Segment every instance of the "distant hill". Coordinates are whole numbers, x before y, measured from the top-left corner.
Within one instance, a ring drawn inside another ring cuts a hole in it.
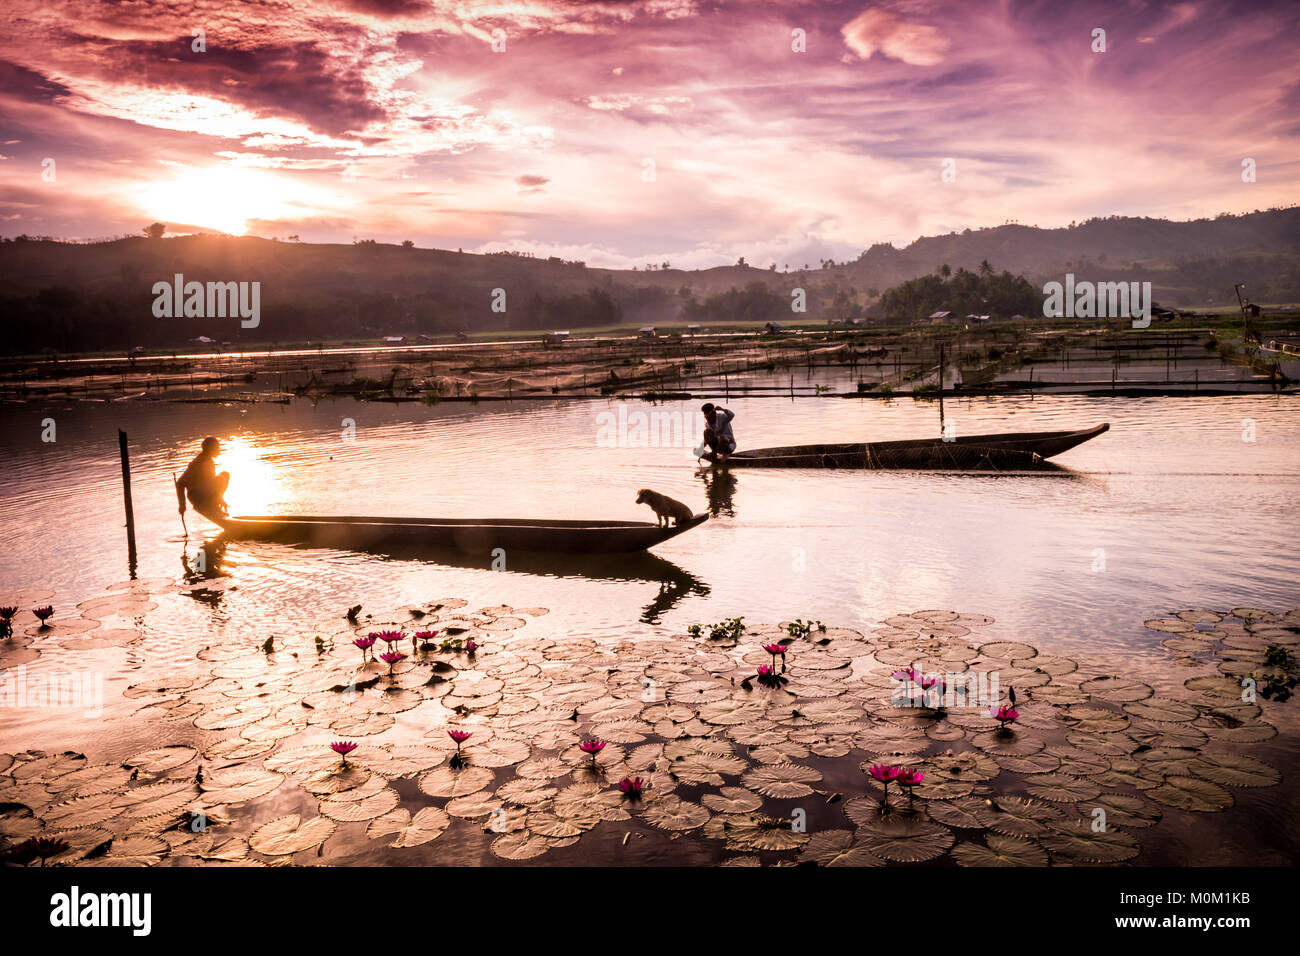
[[[1185,222],[1111,216],[1055,230],[1013,225],[922,238],[901,249],[882,243],[865,250],[855,261],[778,271],[751,264],[700,270],[620,271],[506,253],[482,255],[371,243],[318,245],[247,237],[192,236],[124,239],[92,244],[26,239],[0,242],[0,350],[6,353],[175,346],[203,334],[219,341],[372,340],[384,335],[443,334],[459,330],[567,328],[618,322],[639,323],[736,318],[728,311],[744,306],[747,319],[787,312],[792,288],[806,290],[809,320],[869,314],[887,288],[946,266],[976,271],[985,260],[997,270],[1025,276],[1035,286],[1073,271],[1078,278],[1152,281],[1156,299],[1166,306],[1235,305],[1232,283],[1244,281],[1256,302],[1300,301],[1300,207]],[[261,282],[261,325],[242,330],[237,319],[157,318],[153,312],[153,283],[170,280],[178,272],[191,282]]]

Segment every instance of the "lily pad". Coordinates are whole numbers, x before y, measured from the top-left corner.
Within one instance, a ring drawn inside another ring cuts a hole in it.
[[[249,838],[250,849],[263,854],[274,856],[289,855],[318,846],[334,834],[336,827],[335,821],[319,816],[303,821],[297,813],[276,818],[255,830]]]

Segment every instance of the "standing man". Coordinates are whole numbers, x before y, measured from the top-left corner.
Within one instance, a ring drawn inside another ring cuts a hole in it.
[[[200,453],[195,457],[177,482],[178,493],[187,492],[190,501],[196,511],[207,516],[212,513],[228,514],[228,506],[223,498],[231,477],[228,472],[216,473],[215,460],[220,451],[220,443],[216,437],[208,437],[203,440]]]
[[[736,450],[736,442],[731,424],[735,416],[733,411],[706,402],[701,408],[706,420],[704,436],[705,445],[711,450],[704,456],[714,462],[724,459]]]

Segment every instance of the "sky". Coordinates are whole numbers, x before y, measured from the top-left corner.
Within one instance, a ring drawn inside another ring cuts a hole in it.
[[[0,12],[0,233],[89,238],[136,233],[156,219],[172,234],[202,231],[331,242],[366,239],[481,252],[510,249],[618,268],[661,263],[691,269],[734,263],[794,265],[852,258],[870,245],[1013,222],[1054,228],[1095,216],[1125,215],[1191,219],[1300,201],[1300,9],[1294,2],[997,2],[699,2],[692,0],[445,2],[437,0],[5,0]],[[1253,160],[1254,182],[1243,182],[1243,160]]]

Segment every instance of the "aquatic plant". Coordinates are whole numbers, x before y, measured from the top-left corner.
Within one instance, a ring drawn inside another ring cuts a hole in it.
[[[473,655],[479,646],[476,642],[470,639],[465,642],[464,649],[468,654]]]
[[[376,639],[385,641],[391,650],[393,644],[406,638],[402,631],[386,630],[377,632],[370,632],[368,636]]]
[[[1020,716],[1014,706],[1007,705],[1003,705],[990,710],[990,716],[996,719],[1000,722],[999,733],[1008,733],[1008,725],[1013,722]]]
[[[771,687],[778,687],[786,683],[786,679],[779,676],[773,666],[765,665],[760,665],[757,669],[757,681],[764,686]]]
[[[4,607],[0,607],[0,619],[8,621],[16,614],[18,608],[14,606],[6,606]]]
[[[363,666],[367,660],[369,654],[369,659],[373,659],[373,651],[370,650],[376,642],[376,638],[372,636],[354,639],[353,643],[362,651],[363,657]]]
[[[342,759],[342,765],[347,768],[347,755],[357,748],[358,745],[354,742],[346,741],[337,741],[330,744],[330,748],[334,751],[339,754]]]
[[[795,639],[806,638],[815,630],[821,631],[825,631],[825,625],[820,621],[805,621],[800,618],[798,618],[787,624],[787,632]]]
[[[34,614],[40,621],[42,627],[48,627],[47,621],[54,613],[54,608],[48,605],[46,606],[32,609]]]
[[[782,668],[784,671],[784,658],[787,648],[783,645],[775,643],[762,645],[762,649],[772,655],[772,664],[774,669],[778,656],[781,657]]]
[[[641,797],[647,783],[639,776],[628,778],[623,778],[617,785],[620,790],[631,800],[636,800]]]
[[[412,636],[412,640],[413,652],[417,647],[417,641],[426,644],[431,644],[436,636],[439,632],[436,630],[422,630],[415,632]]]
[[[897,779],[900,786],[906,787],[908,792],[909,802],[913,796],[913,792],[912,788],[921,782],[927,775],[923,772],[910,767],[902,770]]]
[[[607,743],[596,738],[593,738],[580,743],[579,748],[581,751],[590,755],[592,762],[592,768],[595,769],[596,765],[596,759],[600,752],[606,747]]]
[[[901,776],[904,772],[903,768],[895,765],[873,764],[866,769],[869,774],[884,786],[884,798],[882,802],[882,807],[888,808],[888,784]]]
[[[708,639],[715,641],[729,641],[733,643],[738,642],[745,629],[742,617],[733,617],[720,622],[707,625],[693,624],[687,630],[692,637],[699,637],[703,634],[704,628],[708,628]]]
[[[389,665],[389,675],[392,676],[394,666],[402,660],[406,659],[407,655],[401,652],[391,650],[380,655],[380,659]]]
[[[461,744],[472,736],[472,732],[463,731],[458,729],[448,730],[449,737],[457,744],[457,752],[459,753],[461,748]]]
[[[46,860],[67,851],[70,847],[69,843],[62,839],[47,837],[33,837],[10,848],[5,852],[5,856],[25,866],[37,858],[41,859],[41,867],[45,866]]]

